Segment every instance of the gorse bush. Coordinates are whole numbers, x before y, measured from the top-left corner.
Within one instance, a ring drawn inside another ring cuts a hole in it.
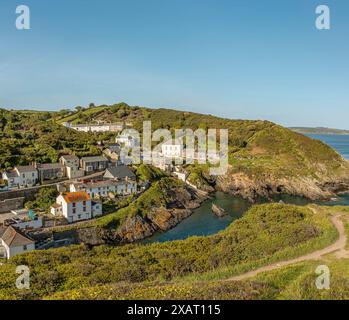
[[[229,270],[230,274],[235,274],[269,262],[297,255],[326,245],[332,242],[337,235],[336,231],[325,215],[320,214],[316,215],[309,209],[290,205],[268,204],[253,207],[244,217],[234,222],[225,230],[215,235],[206,237],[192,237],[185,240],[145,245],[127,245],[119,247],[107,246],[99,246],[92,248],[82,245],[44,251],[38,251],[16,256],[10,262],[0,269],[0,279],[11,278],[15,265],[23,264],[29,266],[32,273],[31,286],[28,298],[40,298],[59,292],[67,290],[74,290],[122,282],[133,283],[143,283],[151,281],[170,281],[187,277],[201,277],[206,274],[213,274],[222,270]],[[9,282],[3,279],[0,295],[9,295]],[[12,291],[12,297],[17,297],[18,292]],[[46,281],[50,287],[42,285]]]

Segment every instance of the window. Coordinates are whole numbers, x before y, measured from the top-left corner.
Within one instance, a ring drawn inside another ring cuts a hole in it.
[[[24,245],[23,248],[24,251],[28,250],[27,249],[27,245]]]
[[[76,209],[74,207],[73,212],[74,215],[76,213]]]
[[[86,206],[86,201],[83,201],[83,206]]]
[[[72,207],[75,208],[76,207],[76,203],[72,203]]]
[[[81,215],[79,213],[78,218],[79,219],[81,219]]]
[[[86,212],[86,207],[83,207],[83,212]]]

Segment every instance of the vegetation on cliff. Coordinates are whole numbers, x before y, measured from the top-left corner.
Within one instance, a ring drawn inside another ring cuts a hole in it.
[[[133,202],[127,206],[115,212],[104,217],[98,218],[96,221],[98,226],[106,228],[115,228],[121,225],[128,217],[132,217],[137,216],[146,217],[150,213],[152,208],[158,208],[162,207],[166,208],[168,204],[174,201],[176,196],[176,191],[179,192],[179,189],[183,189],[183,183],[178,180],[171,177],[167,177],[157,181],[152,184],[148,190]]]
[[[83,119],[92,115],[94,120],[123,121],[131,125],[136,129],[142,131],[143,120],[150,120],[152,124],[152,129],[165,128],[172,130],[179,128],[202,129],[214,128],[221,129],[229,129],[229,170],[228,174],[218,179],[218,187],[226,191],[240,192],[240,195],[252,198],[259,195],[268,196],[269,192],[282,192],[295,194],[312,198],[320,198],[333,196],[332,190],[328,190],[328,183],[337,184],[344,181],[349,187],[349,164],[338,153],[320,141],[312,139],[268,121],[234,120],[218,118],[211,115],[206,115],[189,112],[166,109],[153,109],[141,107],[131,107],[124,103],[108,106],[100,106],[76,112],[72,112],[67,116],[59,118],[58,122],[71,121],[78,123]],[[189,181],[203,189],[210,190],[217,182],[215,178],[208,175],[208,165],[191,165],[186,167],[190,174]],[[246,194],[240,190],[250,188]],[[255,181],[259,181],[259,186],[255,186]],[[239,180],[235,179],[235,175],[239,175]],[[309,189],[304,185],[309,185]]]
[[[151,120],[152,129],[167,128],[173,130],[177,128],[204,129],[213,128],[229,130],[229,173],[217,179],[208,175],[208,165],[192,165],[186,167],[190,174],[189,181],[203,189],[210,190],[216,185],[222,190],[236,192],[245,197],[252,198],[259,195],[268,196],[268,193],[282,192],[315,198],[331,197],[340,183],[342,188],[349,189],[349,165],[339,154],[322,142],[309,138],[268,121],[233,120],[189,112],[164,109],[155,109],[128,106],[125,102],[109,106],[91,106],[87,108],[78,107],[75,111],[63,110],[55,112],[9,111],[0,109],[0,164],[2,169],[19,164],[27,164],[33,161],[44,162],[56,162],[60,153],[72,152],[80,156],[100,154],[100,150],[95,147],[97,140],[112,139],[113,133],[89,134],[68,129],[61,125],[63,122],[82,123],[99,121],[116,122],[124,122],[141,132],[144,120]],[[139,176],[146,179],[148,175],[143,172]]]
[[[102,152],[96,147],[96,143],[99,138],[98,135],[92,135],[85,133],[70,130],[55,122],[55,113],[51,112],[19,111],[11,111],[0,109],[0,169],[5,168],[12,167],[16,165],[23,165],[30,164],[35,161],[42,163],[49,163],[58,161],[60,154],[69,153],[74,153],[79,156],[90,155],[98,155]]]

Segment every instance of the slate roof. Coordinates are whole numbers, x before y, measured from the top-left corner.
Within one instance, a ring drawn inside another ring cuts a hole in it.
[[[102,156],[93,156],[91,157],[85,157],[81,158],[82,161],[89,162],[107,162],[108,160],[108,159]]]
[[[77,156],[73,155],[63,155],[60,157],[66,160],[79,160],[79,158]]]
[[[18,177],[18,173],[16,171],[12,170],[8,171],[5,171],[6,174],[8,178],[13,178]]]
[[[42,170],[59,169],[63,169],[64,167],[65,166],[59,163],[47,163],[45,164],[38,164],[37,167],[38,170]]]
[[[0,236],[1,238],[8,247],[14,247],[32,244],[34,243],[34,241],[13,227],[12,226],[8,226],[5,230],[0,230]]]
[[[110,175],[114,177],[115,178],[121,179],[125,179],[127,177],[131,179],[135,179],[136,177],[135,175],[127,166],[123,165],[122,166],[118,166],[109,168],[106,170],[106,176]]]
[[[27,166],[18,166],[15,168],[19,171],[18,172],[22,173],[27,172],[31,172],[36,171],[36,168],[33,166],[29,165]]]

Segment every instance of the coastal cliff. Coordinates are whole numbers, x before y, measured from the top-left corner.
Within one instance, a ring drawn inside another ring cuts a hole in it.
[[[209,196],[207,193],[193,189],[175,178],[169,177],[164,177],[158,181],[154,182],[152,186],[135,201],[126,207],[119,210],[113,213],[89,222],[85,225],[73,225],[69,227],[55,228],[55,240],[70,239],[72,243],[85,243],[86,245],[117,244],[131,243],[149,237],[158,231],[165,231],[174,227],[184,219],[191,215],[194,209],[199,207]]]
[[[139,199],[139,201],[133,204],[128,209],[129,212],[116,228],[110,228],[110,224],[103,229],[102,236],[103,240],[108,243],[125,243],[132,242],[146,238],[158,231],[165,231],[170,229],[192,214],[194,208],[199,207],[202,202],[207,199],[208,195],[200,194],[191,188],[179,182],[172,178],[165,178],[167,187],[161,189],[161,198],[166,199],[161,205],[157,205],[154,198],[148,202],[152,204],[145,210],[139,213],[138,209],[144,205],[143,199]],[[132,214],[132,211],[136,205],[138,214]],[[144,197],[152,197],[153,189]],[[160,181],[164,187],[164,181]],[[119,212],[120,216],[124,212]]]

